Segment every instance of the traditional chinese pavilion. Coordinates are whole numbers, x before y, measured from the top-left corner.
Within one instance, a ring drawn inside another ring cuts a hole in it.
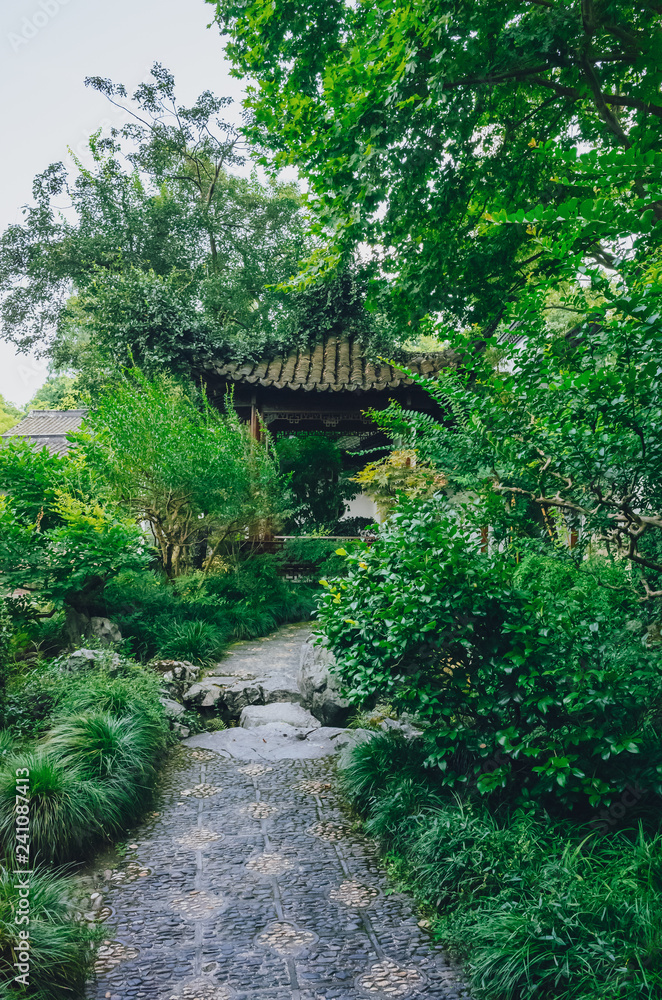
[[[254,433],[258,433],[260,422],[275,436],[306,431],[324,431],[361,441],[379,436],[375,425],[366,415],[366,410],[386,408],[393,399],[406,408],[439,414],[439,405],[401,370],[389,364],[370,360],[358,338],[330,336],[314,345],[256,362],[238,363],[223,361],[207,363],[203,372],[211,399],[220,403],[228,389],[233,389],[235,408],[241,417],[250,422]],[[457,355],[450,350],[407,357],[406,367],[420,376],[435,377],[442,369],[457,366]]]

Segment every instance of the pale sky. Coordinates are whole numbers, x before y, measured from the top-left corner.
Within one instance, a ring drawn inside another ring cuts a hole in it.
[[[84,154],[87,137],[101,126],[120,123],[111,105],[99,94],[83,86],[85,76],[104,76],[125,84],[130,94],[157,60],[174,72],[179,99],[189,104],[204,88],[236,100],[225,116],[239,122],[242,82],[230,77],[223,55],[223,42],[215,26],[207,30],[214,8],[200,0],[69,0],[0,0],[0,133],[3,137],[2,179],[0,185],[0,229],[21,220],[21,206],[30,201],[32,178],[55,160],[69,162],[67,147]],[[23,406],[45,379],[45,363],[25,355],[17,355],[13,346],[0,339],[0,393],[9,400]]]

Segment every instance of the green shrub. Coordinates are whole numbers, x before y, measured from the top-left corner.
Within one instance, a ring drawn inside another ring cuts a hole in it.
[[[378,732],[369,739],[354,746],[348,756],[352,764],[342,771],[342,780],[344,791],[352,805],[360,812],[365,813],[374,797],[383,792],[394,774],[407,778],[420,775],[423,769],[426,755],[426,750],[420,742],[407,740],[399,733]]]
[[[96,611],[117,622],[132,653],[147,659],[157,656],[203,661],[218,659],[229,641],[253,638],[267,633],[286,621],[299,621],[310,617],[314,603],[311,588],[288,582],[281,577],[278,557],[263,555],[239,561],[227,572],[208,575],[199,572],[180,577],[170,582],[155,574],[123,574],[109,583],[104,593],[104,603]]]
[[[354,705],[373,704],[379,698],[412,712],[428,724],[428,764],[437,768],[441,783],[457,789],[471,786],[496,798],[543,802],[547,808],[579,807],[589,816],[597,805],[608,804],[632,784],[662,792],[662,674],[659,651],[647,651],[616,616],[608,599],[595,600],[596,583],[576,585],[565,599],[563,586],[552,601],[532,586],[528,592],[515,586],[515,567],[502,553],[482,553],[479,540],[462,524],[459,514],[434,501],[418,506],[401,505],[372,546],[360,545],[346,556],[347,577],[330,586],[318,608],[321,630],[337,659],[339,674]],[[645,741],[648,754],[638,752]]]
[[[163,710],[159,700],[161,682],[159,677],[150,670],[136,664],[123,663],[112,671],[96,669],[81,677],[77,674],[62,678],[54,719],[65,719],[71,715],[93,712],[106,712],[119,718],[126,716],[139,716],[149,720],[166,732]]]
[[[25,673],[16,675],[11,678],[7,690],[5,702],[1,707],[2,724],[7,727],[18,737],[34,738],[42,734],[48,726],[50,718],[60,696],[62,680],[55,672],[41,664]]]
[[[289,562],[307,565],[311,567],[308,579],[315,585],[321,579],[343,576],[346,571],[346,561],[335,553],[341,544],[336,540],[327,539],[323,537],[315,538],[301,538],[288,539],[284,546],[282,553],[282,558],[285,563]]]
[[[74,996],[82,990],[93,959],[92,943],[96,934],[71,917],[76,900],[76,887],[73,881],[53,872],[38,868],[31,872],[29,879],[29,944],[30,964],[29,987],[25,988],[20,984],[8,985],[8,981],[16,976],[17,970],[13,967],[21,942],[19,931],[26,928],[16,922],[19,901],[18,890],[18,878],[8,870],[0,868],[0,997],[7,1000],[29,997],[38,1000],[60,1000],[64,996]]]

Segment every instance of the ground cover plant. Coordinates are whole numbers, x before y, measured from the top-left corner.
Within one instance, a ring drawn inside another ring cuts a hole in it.
[[[639,807],[639,816],[614,824],[605,836],[529,808],[491,810],[475,789],[472,796],[450,796],[434,770],[422,768],[427,750],[422,740],[407,741],[398,733],[380,733],[350,753],[342,773],[346,793],[355,810],[363,817],[367,833],[380,839],[394,880],[417,896],[431,932],[464,961],[477,1000],[529,1000],[541,996],[575,1000],[624,997],[654,999],[662,986],[662,963],[659,934],[661,916],[662,840],[657,829],[659,808],[650,798]]]
[[[656,643],[656,607],[640,600],[635,571],[625,562],[597,556],[585,560],[534,535],[514,537],[512,551],[487,550],[473,503],[461,510],[441,496],[420,504],[403,497],[374,542],[344,554],[346,576],[330,583],[318,609],[321,634],[337,658],[337,671],[364,727],[380,729],[395,710],[413,721],[420,735],[408,741],[399,733],[379,732],[344,758],[343,777],[350,801],[387,852],[394,876],[417,894],[435,934],[462,959],[474,993],[480,1000],[521,1000],[538,996],[578,1000],[621,996],[654,998],[660,990],[660,794],[662,790],[662,654]]]
[[[7,681],[0,709],[0,853],[3,873],[0,882],[0,996],[53,999],[66,990],[77,996],[92,966],[95,942],[101,935],[82,920],[83,898],[71,871],[90,858],[100,846],[110,843],[138,821],[151,803],[159,767],[173,736],[159,700],[160,682],[157,674],[109,650],[97,650],[94,657],[71,662],[66,654],[54,660],[7,662]],[[17,776],[25,775],[30,815],[29,865],[30,935],[29,984],[23,984],[13,963],[23,951],[20,930],[16,860],[24,851],[23,829],[17,826]]]
[[[210,575],[200,572],[182,576],[172,586],[158,573],[129,573],[117,576],[106,588],[103,602],[98,605],[97,611],[117,623],[129,649],[142,659],[161,657],[203,662],[218,661],[230,642],[264,635],[283,623],[308,619],[314,607],[315,588],[305,583],[290,583],[282,578],[278,558],[268,555],[257,555],[228,563],[225,572],[218,571]]]
[[[18,925],[15,918],[20,899],[16,876],[4,868],[0,873],[0,997],[4,1000],[13,1000],[20,997],[29,997],[33,1000],[61,1000],[62,995],[74,996],[83,989],[93,961],[96,932],[90,930],[81,922],[72,919],[72,913],[79,902],[73,880],[44,868],[36,868],[30,876],[30,922],[29,926],[30,984],[26,989],[19,981],[8,986],[10,979],[18,975],[14,963],[21,954],[21,946],[24,942],[19,933],[26,928]]]

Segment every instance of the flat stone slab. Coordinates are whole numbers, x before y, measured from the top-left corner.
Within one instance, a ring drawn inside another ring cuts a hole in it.
[[[299,728],[286,724],[270,724],[247,729],[238,727],[216,732],[202,733],[182,741],[183,746],[211,750],[227,758],[251,761],[309,760],[337,754],[346,744],[346,730],[330,727],[319,727],[311,733],[309,729]]]
[[[240,716],[240,726],[246,728],[263,727],[271,723],[278,724],[286,723],[291,726],[306,729],[313,729],[320,728],[321,724],[311,713],[297,704],[286,702],[279,702],[269,704],[248,706],[243,709]]]

